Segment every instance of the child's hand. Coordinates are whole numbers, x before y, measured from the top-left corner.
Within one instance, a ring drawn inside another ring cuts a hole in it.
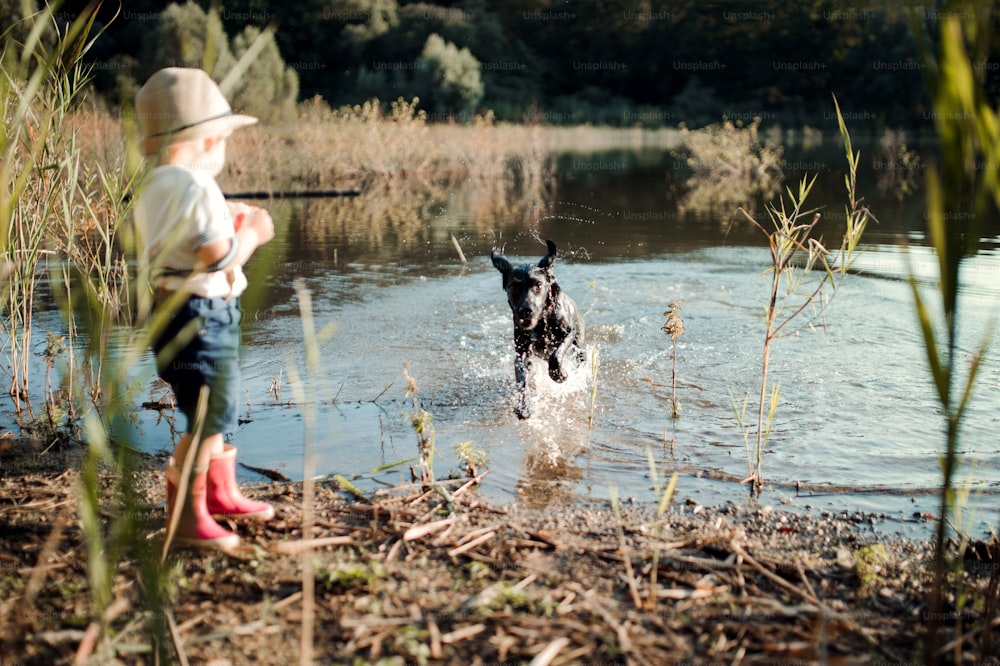
[[[248,214],[251,212],[252,207],[246,204],[235,202],[230,202],[226,201],[231,214],[235,231],[239,231]]]
[[[236,231],[249,230],[253,231],[257,238],[256,246],[262,245],[272,240],[275,234],[273,222],[271,217],[265,209],[253,206],[238,204],[241,208],[239,212],[233,211],[237,218],[234,218],[234,225],[237,219],[240,219],[240,225]]]

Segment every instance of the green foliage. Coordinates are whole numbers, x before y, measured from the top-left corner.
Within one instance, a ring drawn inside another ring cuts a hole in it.
[[[0,4],[0,32],[3,38],[4,47],[0,53],[0,64],[4,71],[16,71],[17,60],[20,55],[20,50],[14,47],[25,43],[29,36],[33,22],[29,17],[33,16],[37,11],[37,5],[35,0],[6,0]]]
[[[508,109],[503,118],[521,119],[530,113],[532,103],[543,95],[540,82],[544,67],[519,37],[521,20],[516,26],[505,24],[502,8],[494,8],[493,4],[475,0],[471,0],[450,6],[421,2],[403,5],[400,9],[400,25],[371,47],[381,50],[388,48],[401,60],[411,60],[419,56],[430,34],[437,34],[445,41],[468,49],[481,64],[483,91],[482,105],[495,110]]]
[[[472,114],[483,95],[483,85],[480,73],[480,65],[478,61],[467,48],[459,48],[436,34],[432,34],[428,37],[416,67],[418,88],[428,110],[435,114]]]
[[[322,3],[328,10],[329,17],[333,20],[340,20],[344,22],[343,34],[356,43],[366,42],[384,34],[399,23],[398,6],[395,0],[334,0],[334,2]]]
[[[247,26],[244,31],[234,38],[232,45],[235,57],[241,58],[259,38],[264,42],[262,48],[255,56],[232,96],[231,104],[243,112],[265,119],[278,120],[294,117],[299,88],[299,80],[296,71],[286,66],[272,34],[268,32],[263,34],[255,26]]]
[[[693,127],[698,127],[719,121],[720,109],[725,108],[716,90],[708,86],[697,76],[692,76],[674,97],[671,103],[668,117],[679,119],[686,124]]]
[[[374,590],[380,581],[388,577],[385,567],[379,561],[370,563],[353,560],[338,559],[318,572],[317,581],[329,590],[350,590],[354,589],[367,590]]]
[[[220,81],[237,67],[237,62],[260,40],[246,70],[228,93],[231,103],[235,109],[271,121],[280,121],[292,117],[299,92],[298,76],[295,70],[286,66],[271,32],[248,25],[230,42],[219,13],[213,10],[207,12],[190,0],[184,5],[172,4],[164,11],[146,47],[139,79],[143,80],[159,69],[170,66],[197,67],[204,69]]]
[[[278,49],[299,74],[302,99],[320,95],[332,106],[362,103],[376,92],[381,101],[413,96],[414,71],[396,72],[379,69],[388,63],[413,67],[431,34],[470,52],[481,65],[482,96],[477,110],[492,109],[499,119],[657,126],[685,123],[698,128],[726,117],[748,121],[757,114],[766,122],[833,130],[833,118],[815,102],[833,91],[877,132],[885,126],[928,126],[929,97],[921,83],[922,72],[913,33],[897,2],[863,6],[843,0],[762,0],[726,3],[685,0],[659,4],[641,0],[570,4],[555,0],[408,2],[393,0],[228,0],[221,12],[222,23],[231,37],[250,27],[275,26]],[[138,80],[150,34],[148,21],[120,21],[98,56],[112,67],[99,69],[98,87],[105,93],[129,84],[120,67],[136,67]],[[127,2],[130,13],[156,13],[165,5],[152,0]],[[921,9],[921,23],[931,28],[945,12]],[[997,46],[990,42],[976,61],[996,63]],[[1000,93],[1000,76],[988,71],[986,91]],[[212,0],[196,0],[203,11],[214,5]],[[106,3],[101,13],[112,13],[111,3]]]
[[[420,406],[419,395],[419,389],[415,379],[408,371],[408,364],[404,364],[403,375],[407,382],[407,386],[404,393],[404,397],[412,399],[413,411],[406,414],[409,419],[417,437],[419,462],[420,482],[427,484],[433,484],[436,480],[433,466],[436,449],[436,438],[433,423],[433,414],[425,410]]]
[[[928,634],[924,651],[929,663],[939,659],[941,616],[946,597],[953,594],[947,587],[948,569],[961,570],[961,549],[955,561],[949,561],[947,537],[950,512],[957,509],[959,501],[954,479],[959,460],[960,427],[975,387],[980,363],[991,343],[992,327],[983,333],[966,366],[960,359],[968,354],[959,348],[961,272],[963,262],[978,251],[981,222],[991,204],[1000,206],[1000,113],[992,106],[993,97],[987,93],[983,72],[973,67],[991,45],[992,3],[977,5],[957,3],[950,10],[941,21],[939,52],[922,43],[927,80],[933,99],[933,117],[940,143],[940,164],[932,163],[927,171],[926,186],[930,239],[938,258],[939,280],[936,294],[926,297],[914,277],[911,286],[931,377],[945,420],[945,428],[939,520],[935,536],[935,578],[930,592]],[[939,300],[941,321],[932,314],[931,298]]]
[[[470,476],[477,476],[479,468],[485,468],[489,463],[489,454],[486,450],[474,448],[472,440],[468,440],[455,446],[456,457],[460,463],[464,465],[465,469]]]
[[[889,560],[889,552],[884,544],[878,543],[859,548],[853,552],[854,564],[854,569],[859,581],[859,585],[862,591],[866,593],[873,591],[878,584],[885,567]]]
[[[887,126],[927,126],[929,105],[914,37],[898,2],[864,6],[852,0],[808,0],[796,4],[779,0],[742,0],[726,2],[619,0],[613,3],[570,3],[554,0],[414,2],[391,0],[228,0],[220,17],[229,35],[237,35],[250,25],[260,29],[275,24],[278,48],[299,74],[303,99],[320,95],[332,106],[361,103],[375,93],[382,100],[413,96],[414,71],[396,72],[380,70],[377,65],[392,63],[415,64],[431,34],[469,51],[481,65],[482,93],[479,109],[492,108],[499,119],[657,126],[684,123],[689,127],[760,115],[765,123],[833,129],[833,118],[816,102],[835,89],[845,105],[870,122],[870,132]],[[125,66],[139,62],[150,33],[145,21],[126,21],[117,26],[100,59]],[[122,84],[116,66],[99,72],[102,91]],[[157,12],[163,5],[150,0],[128,2],[130,12]],[[941,15],[924,3],[920,21],[932,30]],[[989,45],[976,61],[996,62],[997,45]],[[990,71],[986,91],[1000,93],[1000,76]],[[214,0],[196,0],[203,10],[212,6]]]
[[[206,12],[191,0],[184,4],[170,4],[163,12],[146,45],[142,60],[144,69],[137,78],[142,82],[156,71],[164,67],[181,67],[202,68],[218,80],[234,66],[236,61],[229,47],[229,41],[217,12]]]

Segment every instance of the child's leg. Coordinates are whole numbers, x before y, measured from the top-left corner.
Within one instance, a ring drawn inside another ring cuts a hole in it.
[[[227,552],[235,549],[239,543],[239,537],[215,522],[208,508],[209,483],[208,476],[213,451],[223,448],[223,436],[219,434],[207,436],[202,443],[191,471],[183,498],[178,498],[177,491],[180,486],[186,457],[195,454],[192,450],[193,436],[185,433],[175,450],[176,458],[171,458],[167,470],[168,521],[173,519],[173,515],[178,509],[177,502],[182,500],[174,539],[176,543],[203,548],[217,548]]]
[[[199,469],[208,468],[211,458],[220,456],[224,450],[224,439],[222,434],[215,434],[204,438],[201,444],[198,457],[195,461],[194,467]],[[180,439],[174,450],[173,456],[177,467],[182,468],[187,455],[193,441],[193,435],[190,433],[184,433]]]
[[[213,454],[209,463],[207,509],[213,516],[220,517],[240,518],[258,521],[267,521],[273,518],[275,514],[274,509],[270,504],[249,499],[242,494],[236,480],[236,461],[237,449],[230,445],[224,445],[221,453]]]
[[[208,497],[211,491],[209,477],[213,459],[224,454],[224,432],[233,432],[237,425],[236,412],[239,396],[239,378],[238,357],[240,312],[237,305],[224,300],[192,297],[178,312],[155,346],[158,356],[158,370],[162,378],[170,383],[174,391],[178,407],[186,416],[188,429],[193,430],[199,424],[207,434],[195,454],[192,450],[194,438],[191,432],[182,435],[167,469],[168,516],[173,519],[183,498],[183,507],[179,514],[176,537],[179,542],[202,547],[231,548],[238,544],[239,537],[216,523],[208,509]],[[196,333],[181,350],[171,350],[168,345],[192,322],[196,322]],[[182,499],[176,496],[181,483],[181,470],[188,464],[193,471],[187,479],[187,491]],[[208,388],[204,414],[200,413],[202,397]],[[164,356],[161,351],[170,349],[171,357]]]

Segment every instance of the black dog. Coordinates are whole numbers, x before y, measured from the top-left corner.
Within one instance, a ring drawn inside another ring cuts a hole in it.
[[[568,376],[564,364],[573,354],[582,361],[585,330],[583,318],[575,302],[558,285],[551,269],[557,254],[556,245],[550,240],[546,242],[548,254],[535,265],[525,264],[514,268],[503,254],[494,249],[491,253],[492,264],[502,273],[503,287],[513,314],[515,354],[515,376],[518,388],[515,413],[523,420],[531,415],[527,402],[527,374],[533,355],[548,360],[550,378],[557,382],[564,382]]]

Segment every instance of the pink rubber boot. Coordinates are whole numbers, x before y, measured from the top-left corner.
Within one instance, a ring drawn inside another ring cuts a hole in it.
[[[206,502],[208,481],[207,470],[194,470],[188,489],[189,501],[185,502],[173,538],[173,544],[206,549],[218,549],[228,553],[239,546],[239,536],[227,530],[216,522],[209,513]],[[167,469],[167,504],[168,526],[172,518],[177,497],[176,493],[181,471],[175,466],[174,459],[170,457]]]
[[[234,446],[226,444],[222,454],[211,458],[208,472],[207,497],[207,505],[209,513],[217,517],[240,518],[262,522],[271,520],[276,513],[270,504],[249,499],[242,495],[236,481],[236,458],[237,450]]]

